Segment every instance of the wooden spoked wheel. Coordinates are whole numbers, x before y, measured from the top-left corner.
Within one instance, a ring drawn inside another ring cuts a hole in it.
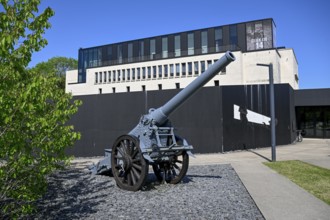
[[[148,175],[148,163],[143,156],[140,149],[139,145],[139,141],[136,137],[129,135],[123,135],[118,138],[115,142],[112,148],[111,161],[112,172],[116,182],[119,187],[126,190],[131,191],[136,191],[140,189],[144,185]]]
[[[166,181],[167,183],[176,184],[180,182],[186,174],[188,169],[189,163],[189,157],[185,150],[175,155],[171,156],[169,161],[166,162],[156,163],[152,165],[154,173],[159,181]]]

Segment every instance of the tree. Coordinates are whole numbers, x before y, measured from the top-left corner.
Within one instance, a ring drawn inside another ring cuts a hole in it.
[[[77,60],[73,58],[61,57],[54,57],[48,60],[49,61],[38,63],[34,68],[33,66],[32,70],[45,74],[51,74],[55,73],[60,79],[60,86],[64,91],[65,87],[65,77],[66,71],[76,69],[78,68],[78,62]]]
[[[54,57],[48,60],[49,61],[39,63],[34,67],[32,69],[39,72],[47,74],[50,73],[54,73],[60,76],[65,76],[66,71],[76,69],[78,68],[78,62],[77,60],[73,58],[61,57]]]
[[[46,29],[50,28],[49,18],[55,13],[48,7],[43,12],[38,14],[38,7],[41,0],[0,0],[0,132],[0,217],[18,217],[31,212],[33,208],[33,202],[46,192],[47,184],[47,176],[55,170],[63,167],[69,162],[69,158],[65,153],[65,149],[73,144],[80,136],[67,122],[77,110],[80,103],[79,101],[72,102],[72,97],[59,88],[59,78],[54,74],[45,74],[32,70],[27,70],[27,66],[30,61],[33,52],[38,51],[46,45],[47,41],[42,36]]]

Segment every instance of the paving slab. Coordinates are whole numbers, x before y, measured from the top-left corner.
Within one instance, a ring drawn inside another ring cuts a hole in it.
[[[285,177],[277,173],[261,163],[266,162],[271,161],[271,147],[220,154],[198,154],[195,159],[190,160],[192,165],[200,165],[222,163],[228,163],[232,165],[262,213],[266,219],[321,219],[330,220],[330,206],[298,186]],[[290,145],[280,146],[276,146],[276,153],[277,161],[292,160],[301,160],[311,164],[330,169],[330,141],[323,139],[306,139],[302,142]]]

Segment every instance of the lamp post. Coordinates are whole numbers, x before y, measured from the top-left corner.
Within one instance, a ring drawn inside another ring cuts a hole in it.
[[[270,123],[271,127],[271,140],[272,158],[272,162],[275,162],[276,160],[276,143],[275,124],[275,112],[274,93],[274,89],[273,70],[273,65],[272,63],[268,64],[261,64],[257,63],[257,66],[261,66],[268,67],[269,69],[269,82],[270,100],[270,113],[271,119]]]

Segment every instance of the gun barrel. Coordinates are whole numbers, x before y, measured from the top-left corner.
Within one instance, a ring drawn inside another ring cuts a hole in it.
[[[183,103],[188,99],[208,82],[218,73],[223,69],[230,63],[236,59],[234,55],[229,51],[227,51],[223,57],[222,57],[191,83],[171,99],[165,104],[156,111],[152,118],[161,125],[167,118],[167,117]]]

